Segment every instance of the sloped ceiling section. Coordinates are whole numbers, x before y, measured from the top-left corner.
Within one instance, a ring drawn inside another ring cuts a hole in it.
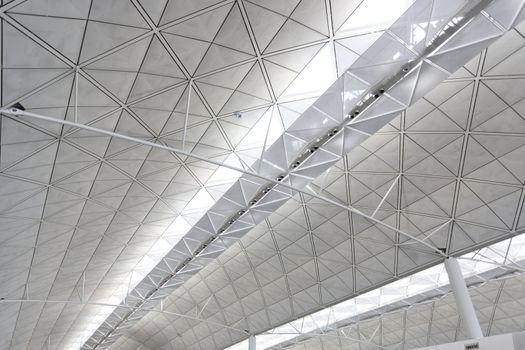
[[[174,290],[185,283],[195,274],[291,198],[294,194],[340,159],[348,152],[414,102],[459,67],[460,63],[476,54],[479,50],[506,32],[490,18],[491,14],[502,16],[492,7],[486,7],[486,2],[460,4],[445,10],[434,6],[432,1],[420,1],[411,6],[352,66],[267,149],[253,166],[263,176],[281,179],[276,186],[270,187],[254,175],[243,175],[194,226],[182,240],[166,256],[105,321],[85,344],[84,348],[108,347],[129,327]],[[376,238],[392,249],[385,254],[394,253],[399,232],[403,243],[411,236],[377,219],[359,213],[362,230],[380,230]],[[437,246],[418,238],[408,243],[414,253],[422,256],[418,261],[423,265],[424,258],[427,264],[444,255]],[[521,4],[504,10],[503,21],[512,16],[512,25],[520,20]],[[328,139],[315,150],[302,157],[309,143],[328,132]],[[406,34],[414,26],[428,27],[432,22],[436,26],[421,35]],[[309,282],[307,267],[303,266],[306,273],[297,277],[297,292]],[[331,201],[319,207],[331,211],[336,208],[346,210],[346,206]],[[297,228],[288,227],[292,235],[303,227],[311,227],[307,217],[304,223],[296,220]],[[451,27],[458,32],[446,31],[439,35],[441,28],[446,27],[451,19],[458,22]],[[261,324],[248,324],[243,328],[254,332]],[[388,91],[384,94],[374,92],[379,83]],[[363,110],[354,119],[355,107]],[[378,275],[371,278],[375,283],[381,281]],[[449,53],[449,60],[442,60],[444,53]],[[392,76],[397,78],[391,84],[388,79]],[[300,249],[300,244],[295,244],[292,249]],[[372,104],[358,102],[374,100]],[[224,344],[215,344],[219,349]],[[262,191],[262,198],[256,195]],[[322,121],[319,114],[325,117]]]
[[[230,155],[259,154],[263,143],[243,142],[244,137],[259,123],[270,106],[275,106],[272,120],[279,131],[296,112],[290,112],[276,100],[330,39],[322,23],[327,11],[322,1],[294,1],[291,7],[232,1],[192,1],[16,0],[3,2],[0,15],[2,24],[2,107],[19,100],[27,110],[186,149],[222,161]],[[67,300],[119,303],[123,288],[140,281],[180,238],[184,230],[171,225],[180,214],[179,226],[187,227],[203,209],[187,206],[207,185],[216,167],[172,154],[67,127],[2,116],[0,179],[1,273],[0,294],[6,299]],[[78,342],[91,334],[90,325],[104,307],[90,305],[38,304],[27,306],[2,304],[0,348],[24,349],[38,348],[47,343],[54,347],[81,346]],[[303,13],[322,4],[314,30]],[[282,25],[250,27],[250,21],[272,17]],[[302,33],[300,47],[288,38],[299,29]],[[338,11],[351,15],[352,7],[342,4]],[[278,33],[272,50],[264,47]],[[244,112],[242,121],[231,114],[238,110]]]
[[[271,347],[271,349],[314,350],[328,350],[337,349],[352,350],[375,349],[415,349],[464,340],[468,340],[462,323],[457,313],[454,297],[448,286],[437,290],[373,311],[365,315],[360,319],[348,320],[351,325],[316,333],[310,339],[280,346]],[[525,297],[521,291],[525,286],[525,276],[522,271],[511,273],[499,270],[498,277],[485,279],[481,276],[468,279],[469,291],[485,336],[491,336],[522,331],[525,318]]]
[[[438,312],[422,319],[422,323],[412,322],[407,323],[401,322],[395,327],[391,327],[389,315],[407,310],[409,315],[417,315],[410,312],[420,304],[428,304],[445,297],[452,292],[444,262],[350,299],[333,305],[256,336],[258,349],[284,349],[304,346],[316,348],[321,345],[329,348],[338,344],[342,348],[360,348],[379,349],[384,346],[388,349],[412,349],[466,339],[464,322],[460,321],[454,303],[446,303],[447,313]],[[469,287],[478,288],[489,281],[512,279],[523,276],[523,258],[525,258],[525,235],[520,235],[460,256],[456,258]],[[506,312],[504,307],[497,305],[501,298],[491,292],[486,295],[472,291],[475,295],[474,302],[483,334],[487,336],[508,332],[520,332],[524,327],[519,325],[523,315],[523,308],[517,305],[515,314]],[[386,328],[377,330],[380,334],[376,337],[367,332],[356,338],[346,335],[348,331],[359,331],[359,325],[366,320],[375,319],[385,323]],[[521,296],[509,289],[505,295],[503,303],[514,301],[520,303]],[[228,350],[241,350],[245,348],[247,340],[228,348]],[[321,343],[315,339],[327,335]],[[506,323],[505,316],[514,321]],[[504,323],[515,327],[504,327]]]
[[[334,1],[329,4],[319,0],[290,1],[286,6],[279,2],[241,1],[14,0],[3,1],[0,10],[2,48],[1,97],[4,108],[19,100],[29,111],[84,124],[178,147],[221,161],[232,155],[249,162],[260,155],[265,142],[247,141],[245,136],[262,124],[272,125],[279,133],[297,117],[309,100],[293,103],[302,96],[281,101],[284,92],[321,51],[330,58],[330,76],[335,76],[339,65],[342,72],[377,35],[362,35],[363,29],[351,29],[334,40],[333,32],[341,28],[363,1]],[[194,200],[214,203],[212,186],[231,184],[231,180],[209,184],[216,167],[205,163],[68,127],[2,116],[0,165],[1,295],[6,299],[86,301],[115,304],[178,242],[185,231],[204,212],[202,207],[187,205]],[[2,304],[0,347],[14,349],[41,348],[43,343],[53,347],[79,347],[101,322],[101,311],[108,313],[101,305],[37,304]],[[350,35],[365,38],[363,46],[349,48],[344,45]],[[332,39],[344,55],[334,61]],[[335,13],[333,27],[328,15],[333,7]],[[243,119],[236,118],[231,111],[243,111]]]
[[[363,33],[354,27],[340,37],[334,37],[334,31],[346,29],[344,23],[363,2],[297,0],[290,3],[249,1],[25,1],[15,0],[2,5],[2,107],[18,101],[32,111],[178,147],[224,162],[232,153],[243,164],[254,161],[266,145],[238,146],[272,106],[283,129],[306,108],[291,104],[301,111],[285,112],[288,105],[280,102],[284,92],[323,47],[336,54],[336,64],[350,63],[362,54],[362,41],[349,36]],[[0,171],[1,182],[2,268],[0,288],[5,299],[72,301],[79,303],[2,303],[0,347],[16,349],[80,347],[104,319],[100,319],[101,305],[82,305],[85,301],[115,304],[165,256],[184,234],[179,226],[171,225],[178,216],[190,227],[208,208],[187,206],[205,187],[209,203],[216,201],[209,180],[217,168],[201,162],[71,128],[3,116]],[[317,264],[317,251],[309,250],[302,265],[303,244],[288,244],[293,266],[283,270],[282,248],[261,249],[254,254],[272,253],[279,274],[263,273],[268,280],[255,280],[252,270],[268,259],[264,256],[252,266],[243,258],[224,275],[217,273],[218,285],[200,294],[213,293],[226,280],[224,303],[237,308],[221,314],[219,323],[252,330],[259,330],[320,306],[321,287],[309,288],[309,281],[320,281],[322,274],[306,267]],[[351,293],[397,276],[365,260],[378,241],[405,243],[395,231],[381,231],[370,223],[304,196],[296,196],[284,209],[250,231],[271,238],[276,248],[275,232],[282,230],[288,243],[296,243],[305,232],[313,247],[313,229],[325,221],[336,221],[353,245],[359,232],[370,231],[368,247],[353,250]],[[184,321],[170,336],[184,334],[183,344],[173,339],[173,346],[199,347],[197,338],[219,348],[243,336],[218,327],[204,334],[199,323]],[[393,253],[397,263],[394,271],[409,271],[433,262],[424,249],[412,249],[410,259],[403,257],[404,249],[388,245],[386,256]],[[464,208],[466,214],[489,204],[499,218],[509,214],[501,208],[513,208],[514,203],[504,202],[511,192],[491,191],[487,194],[478,188],[470,198],[483,198],[481,205]],[[196,277],[189,279],[179,293],[198,292],[206,273],[244,251],[240,248],[258,240],[253,238],[233,246]],[[272,283],[279,278],[269,302],[280,316],[269,318],[273,311],[260,309],[260,300],[251,304],[234,300],[261,295],[259,289]],[[380,210],[376,216],[401,229],[401,206],[394,216]],[[442,188],[418,183],[424,199]],[[194,307],[193,300],[204,300],[194,294],[172,308]],[[382,146],[370,147],[368,154],[391,161],[390,156],[381,155]],[[208,317],[216,299],[210,300],[199,315]],[[459,188],[464,179],[457,174],[455,198],[464,198]],[[327,194],[333,180],[329,175],[320,186]],[[353,163],[340,166],[345,181]],[[239,120],[232,115],[237,110],[250,117]],[[505,101],[503,106],[516,106],[520,99]],[[398,126],[399,137],[405,139],[405,126]],[[446,65],[460,62],[443,62],[437,55],[434,63]],[[340,192],[332,191],[332,197],[345,201]],[[163,328],[165,314],[157,319],[159,329]],[[437,226],[419,224],[421,232]],[[417,195],[412,195],[405,203],[417,203]],[[278,226],[280,216],[292,221]],[[281,291],[287,292],[283,302],[278,303]],[[371,192],[385,193],[378,184]],[[496,160],[506,155],[487,153]],[[475,237],[467,228],[462,228],[466,236]],[[471,246],[488,239],[472,239]],[[403,192],[393,185],[391,193]],[[143,333],[142,343],[152,337]],[[312,20],[307,13],[319,14]],[[482,79],[473,79],[477,87]],[[491,233],[477,230],[483,236]]]
[[[525,221],[523,212],[524,190],[525,123],[521,107],[525,93],[517,87],[523,72],[522,58],[525,48],[524,25],[520,25],[473,59],[413,106],[397,116],[394,120],[314,181],[315,187],[371,215],[382,202],[377,217],[438,246],[447,247],[450,253],[456,255],[523,232]],[[356,215],[303,195],[298,194],[170,296],[163,304],[164,310],[183,315],[200,315],[201,319],[233,326],[236,330],[171,314],[148,314],[114,345],[124,350],[131,344],[142,344],[153,349],[204,348],[222,348],[244,338],[243,329],[260,332],[365,291],[441,261],[439,257],[414,248],[413,243],[370,224]],[[521,328],[509,323],[509,332]],[[502,322],[498,332],[506,329]]]

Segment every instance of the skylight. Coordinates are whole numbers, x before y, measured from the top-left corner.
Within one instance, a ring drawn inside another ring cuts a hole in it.
[[[257,349],[269,349],[279,344],[310,332],[327,330],[335,323],[414,296],[422,293],[448,285],[449,281],[444,264],[437,265],[379,288],[324,309],[256,336],[257,344]],[[500,266],[511,266],[525,259],[525,237],[521,235],[492,245],[474,252],[466,254],[458,258],[463,274],[465,278],[476,276]],[[228,348],[227,350],[236,350],[247,349],[248,341],[246,340]]]

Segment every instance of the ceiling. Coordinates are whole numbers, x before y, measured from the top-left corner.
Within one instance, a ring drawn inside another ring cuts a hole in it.
[[[525,122],[519,109],[525,94],[520,89],[520,62],[525,52],[520,26],[484,51],[452,76],[314,181],[325,193],[330,194],[366,213],[372,214],[388,190],[393,187],[377,214],[383,220],[440,246],[447,246],[452,254],[457,255],[523,231],[525,220],[522,213],[524,190]],[[394,232],[373,225],[363,218],[305,195],[297,195],[170,296],[164,303],[165,310],[182,314],[199,314],[204,319],[235,326],[240,329],[255,328],[256,334],[382,284],[443,260],[438,256],[412,247],[415,243],[396,236]],[[244,338],[242,333],[171,315],[159,316],[152,313],[135,325],[128,337],[139,340],[147,347],[168,349],[222,347]],[[397,249],[391,242],[399,239]]]
[[[313,350],[346,349],[414,349],[469,339],[457,314],[453,293],[446,287],[439,290],[434,290],[430,293],[424,293],[416,298],[401,301],[373,311],[352,320],[345,326],[314,332],[307,339],[290,342],[271,348],[276,349]],[[484,335],[488,336],[523,331],[525,319],[525,302],[522,291],[525,281],[523,271],[501,271],[491,278],[485,279],[480,276],[467,279],[469,289]]]
[[[459,320],[453,303],[449,303],[444,307],[441,302],[443,298],[452,299],[448,276],[444,264],[442,263],[432,267],[316,312],[288,323],[256,336],[258,349],[317,348],[363,348],[410,349],[445,343],[465,338],[463,323]],[[491,335],[522,330],[523,309],[519,287],[511,288],[504,280],[512,280],[523,275],[524,235],[508,239],[457,258],[465,279],[475,296],[473,300],[475,305],[484,335]],[[473,290],[498,281],[502,282],[498,293],[489,292],[485,289]],[[247,340],[228,348],[228,350],[241,350],[247,348]],[[432,305],[430,310],[421,310],[421,304]],[[416,321],[402,322],[408,316]],[[365,333],[359,334],[360,328],[366,329]],[[417,318],[421,314],[427,316]],[[394,322],[398,322],[394,328]]]
[[[247,337],[243,331],[260,332],[442,261],[442,257],[399,234],[398,229],[452,254],[460,254],[514,235],[523,229],[525,127],[522,84],[525,39],[523,25],[512,30],[403,113],[315,179],[311,186],[321,195],[354,207],[392,226],[391,230],[305,193],[297,194],[250,230],[173,289],[161,305],[166,312],[192,315],[207,322],[155,312],[141,314],[131,331],[116,340],[115,348],[135,348],[128,342],[137,340],[144,348],[222,348]],[[4,1],[0,13],[2,34],[2,106],[19,101],[28,111],[133,136],[248,169],[344,70],[360,58],[413,1],[399,1],[391,12],[368,23],[361,20],[381,5],[376,1],[309,0],[279,1],[65,1]],[[6,300],[28,299],[35,302],[0,303],[0,349],[79,348],[114,310],[122,300],[179,243],[181,239],[241,176],[200,160],[59,124],[2,116],[0,157],[1,295]]]

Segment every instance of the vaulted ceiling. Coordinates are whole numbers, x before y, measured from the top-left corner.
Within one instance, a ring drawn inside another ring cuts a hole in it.
[[[120,305],[144,299],[143,283],[160,284],[158,270],[174,272],[184,255],[195,251],[208,239],[194,233],[225,198],[236,205],[220,210],[222,221],[240,209],[230,193],[238,186],[246,196],[266,182],[186,155],[61,124],[10,115],[1,116],[0,187],[0,298],[18,302],[0,303],[0,349],[22,349],[100,347],[131,348],[130,338],[150,349],[221,349],[247,337],[244,331],[260,332],[443,261],[432,247],[457,255],[521,233],[525,225],[522,209],[525,195],[525,131],[523,89],[525,30],[519,25],[466,63],[475,54],[442,63],[437,55],[432,61],[435,79],[445,79],[448,65],[467,63],[417,102],[413,93],[433,86],[414,85],[408,109],[398,102],[387,124],[376,133],[356,124],[339,132],[340,136],[357,130],[364,140],[314,161],[326,168],[288,181],[291,187],[310,183],[303,192],[290,191],[273,206],[253,210],[252,225],[225,237],[223,244],[167,288],[164,293],[131,317],[135,323],[114,331]],[[4,0],[0,9],[2,48],[2,107],[21,102],[26,111],[115,132],[191,153],[273,178],[278,159],[261,160],[272,152],[270,145],[292,135],[295,140],[284,145],[286,167],[293,158],[289,143],[298,153],[325,125],[308,128],[324,118],[304,119],[315,99],[354,64],[353,77],[370,75],[366,88],[385,77],[362,68],[364,64],[387,76],[423,52],[409,45],[422,21],[436,20],[436,32],[468,2],[398,1],[385,12],[380,1],[306,0],[282,1],[142,0],[90,1]],[[506,31],[505,17],[492,7],[502,26],[476,21],[467,33],[479,34],[476,53]],[[408,9],[402,19],[415,25],[405,39],[400,27],[384,32]],[[423,42],[428,43],[436,33],[424,28]],[[373,50],[384,47],[390,34],[384,58]],[[378,100],[399,101],[388,92]],[[173,267],[164,258],[177,252]],[[416,67],[420,81],[428,72]]]

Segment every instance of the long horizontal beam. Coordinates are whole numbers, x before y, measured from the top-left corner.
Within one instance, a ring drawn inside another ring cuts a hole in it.
[[[121,139],[174,153],[203,161],[214,165],[232,170],[267,181],[271,183],[325,202],[332,205],[360,216],[369,221],[400,234],[407,238],[423,245],[439,255],[446,258],[447,254],[431,244],[427,242],[371,216],[364,213],[354,207],[345,205],[331,199],[296,187],[275,179],[241,168],[220,162],[183,150],[126,135],[98,128],[83,124],[46,116],[25,111],[17,108],[12,107],[10,108],[0,109],[0,113],[10,115],[18,118],[23,117],[54,123],[65,125],[116,138]]]

